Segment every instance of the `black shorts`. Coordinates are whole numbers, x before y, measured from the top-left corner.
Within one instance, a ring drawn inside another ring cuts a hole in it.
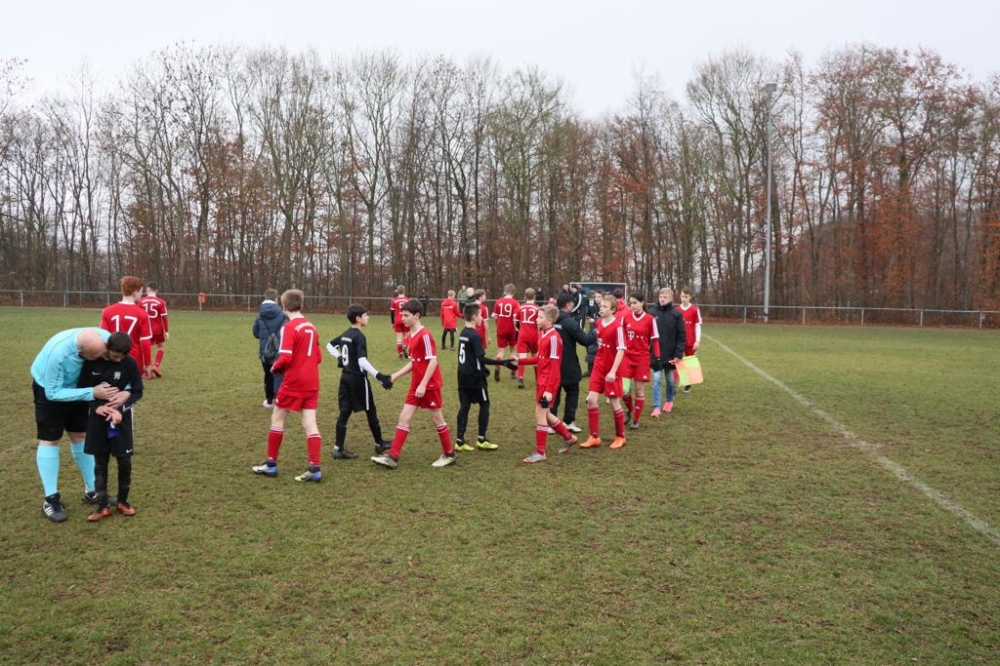
[[[374,399],[367,376],[361,376],[351,373],[344,372],[341,376],[338,394],[338,408],[342,412],[368,411],[374,407]]]
[[[91,455],[107,454],[116,457],[130,457],[133,453],[133,441],[134,443],[132,413],[130,409],[129,411],[124,412],[117,436],[110,439],[107,435],[108,423],[104,417],[96,414],[89,414],[88,417],[84,452]]]
[[[485,387],[473,389],[469,388],[459,388],[459,398],[460,402],[467,402],[473,404],[483,404],[489,402],[488,390]]]
[[[87,428],[88,401],[61,402],[49,400],[46,396],[44,390],[37,382],[33,382],[32,388],[35,407],[36,435],[39,440],[57,442],[61,439],[64,432],[85,433]]]

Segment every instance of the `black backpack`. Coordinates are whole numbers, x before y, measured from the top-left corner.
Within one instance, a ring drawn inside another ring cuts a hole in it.
[[[274,332],[264,323],[264,327],[269,333],[261,353],[261,360],[271,366],[277,360],[280,348],[280,334]]]

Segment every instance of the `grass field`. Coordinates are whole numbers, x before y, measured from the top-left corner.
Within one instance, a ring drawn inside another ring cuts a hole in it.
[[[398,470],[390,472],[367,462],[370,446],[363,414],[352,418],[348,446],[365,457],[336,463],[328,456],[333,439],[338,372],[328,356],[322,367],[320,424],[325,440],[325,481],[305,486],[291,479],[306,463],[299,423],[289,424],[277,479],[255,477],[248,468],[263,459],[270,412],[264,409],[251,315],[174,312],[163,379],[151,383],[139,408],[132,500],[139,515],[87,524],[79,474],[63,444],[61,488],[71,519],[52,525],[41,514],[28,365],[47,338],[58,330],[98,322],[97,310],[0,309],[4,343],[0,380],[0,473],[9,499],[0,533],[0,662],[13,664],[316,663],[373,664],[994,664],[1000,660],[1000,425],[997,368],[1000,334],[985,331],[718,325],[707,322],[701,356],[707,382],[679,400],[670,418],[645,421],[623,450],[574,450],[536,466],[519,463],[533,449],[532,391],[518,391],[510,379],[490,386],[494,407],[490,434],[499,451],[462,454],[452,468],[430,468],[441,449],[427,415],[418,414]],[[388,324],[377,317],[367,331],[375,365],[387,373],[398,366]],[[391,434],[405,391],[376,392],[383,428]],[[447,417],[454,427],[454,354],[443,353]],[[325,341],[344,329],[344,316],[313,317]],[[920,489],[931,489],[978,521],[984,533]],[[885,459],[904,468],[916,484],[886,471]]]

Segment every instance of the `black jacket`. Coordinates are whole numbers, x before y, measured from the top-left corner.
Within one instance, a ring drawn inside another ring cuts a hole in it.
[[[576,348],[577,344],[586,347],[592,342],[594,335],[585,333],[570,313],[561,311],[554,325],[561,337],[563,344],[561,366],[561,384],[565,385],[580,382],[582,378],[582,373]]]
[[[659,335],[660,359],[665,364],[670,360],[683,358],[686,338],[683,317],[679,309],[675,307],[673,303],[669,303],[664,307],[657,302],[652,307],[650,311],[655,318]]]

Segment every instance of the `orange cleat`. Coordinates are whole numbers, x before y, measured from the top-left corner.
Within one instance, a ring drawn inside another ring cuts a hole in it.
[[[133,516],[136,514],[136,510],[133,506],[126,502],[119,502],[115,505],[118,512],[126,516]]]
[[[151,370],[153,377],[154,375],[157,379],[158,378],[162,377],[162,374],[159,368],[159,366],[153,366]]]
[[[91,522],[96,522],[104,518],[109,517],[112,515],[111,511],[109,507],[105,507],[101,508],[97,508],[92,514],[88,515],[87,520]]]
[[[626,443],[626,439],[623,437],[616,437],[610,446],[611,449],[619,449],[623,447]]]
[[[590,435],[587,440],[579,444],[580,448],[591,448],[598,447],[602,445],[602,440],[598,437]]]

